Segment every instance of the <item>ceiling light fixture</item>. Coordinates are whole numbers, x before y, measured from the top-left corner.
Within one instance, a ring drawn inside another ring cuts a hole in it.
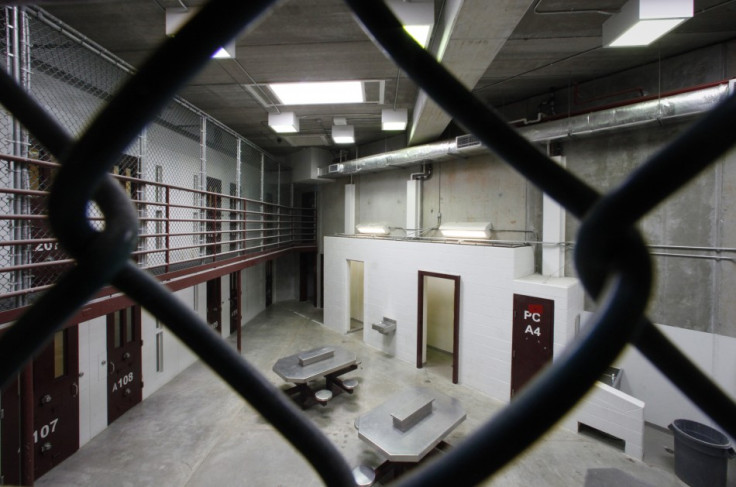
[[[618,13],[609,18],[602,26],[602,43],[604,47],[627,47],[648,45],[693,16],[693,0],[629,0]]]
[[[331,104],[358,103],[364,103],[364,95],[361,81],[329,81],[327,82],[305,82],[283,83],[272,83],[268,86],[278,98],[281,104],[288,105]]]
[[[382,109],[382,130],[387,131],[402,131],[406,129],[408,117],[407,109]]]
[[[388,0],[387,4],[409,35],[413,38],[425,49],[429,41],[431,32],[434,22],[434,2],[430,1],[419,1],[409,2],[402,0]]]
[[[354,127],[351,125],[332,125],[332,137],[333,141],[337,144],[350,144],[355,142],[354,135]]]
[[[440,225],[439,229],[444,237],[455,238],[465,238],[486,239],[490,239],[490,232],[492,228],[492,224],[488,222],[451,222]]]
[[[195,7],[191,8],[169,8],[165,9],[165,34],[170,37],[173,37],[179,29],[197,13],[199,9]],[[210,57],[217,59],[226,59],[230,58],[234,59],[236,56],[235,40],[220,48]]]
[[[355,226],[358,233],[362,234],[379,235],[387,235],[390,230],[386,224],[382,223],[362,223]]]
[[[299,121],[294,112],[284,112],[280,113],[268,113],[268,124],[276,133],[294,133],[299,132]]]

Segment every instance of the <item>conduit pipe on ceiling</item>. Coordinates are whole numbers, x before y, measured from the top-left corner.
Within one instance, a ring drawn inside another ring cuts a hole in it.
[[[542,142],[575,136],[588,135],[617,129],[691,117],[707,111],[729,95],[735,80],[731,82],[693,91],[590,113],[528,126],[518,129],[521,134],[531,142]],[[490,152],[473,135],[466,135],[452,140],[416,146],[335,164],[319,169],[319,178],[337,178],[358,173],[374,172],[412,165],[430,161],[440,161],[467,157]]]

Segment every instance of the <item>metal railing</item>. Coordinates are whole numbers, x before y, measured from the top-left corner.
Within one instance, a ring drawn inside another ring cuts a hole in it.
[[[579,338],[505,408],[441,458],[398,479],[400,485],[417,486],[472,485],[495,473],[531,444],[570,410],[629,342],[634,346],[724,430],[736,438],[736,405],[655,328],[645,314],[651,286],[652,271],[649,254],[634,224],[736,143],[730,122],[736,117],[736,97],[731,96],[640,167],[623,184],[603,196],[545,156],[472,95],[428,53],[411,40],[383,3],[370,0],[346,0],[362,23],[402,69],[453,118],[582,222],[575,249],[576,266],[588,293],[598,302],[599,310]],[[138,216],[121,186],[108,173],[121,151],[176,91],[208,60],[211,53],[268,10],[273,1],[237,2],[214,0],[173,38],[168,40],[108,104],[76,142],[4,73],[0,73],[0,101],[63,163],[49,197],[49,222],[60,241],[76,262],[0,340],[0,382],[5,383],[64,320],[102,286],[111,283],[137,301],[176,334],[304,455],[327,485],[353,485],[351,469],[328,438],[282,394],[233,349],[211,333],[203,321],[174,298],[149,274],[129,260],[136,247]],[[85,214],[90,201],[95,201],[104,215],[104,229],[93,229]]]
[[[130,197],[139,221],[138,244],[130,256],[140,269],[159,275],[233,258],[297,246],[316,246],[316,209],[292,207],[119,175],[112,176]],[[0,224],[7,222],[11,228],[23,227],[28,238],[0,240],[0,254],[28,256],[20,263],[0,267],[0,312],[33,303],[40,293],[50,288],[76,262],[60,246],[49,227],[46,201],[49,195],[47,180],[52,180],[61,166],[57,163],[0,154],[0,170],[24,171],[30,174],[28,189],[0,187],[0,196],[23,200],[24,204],[15,207],[27,210],[21,213],[0,213]],[[93,205],[88,211],[87,219],[92,226],[100,228],[105,224],[104,216]],[[149,201],[145,195],[153,195]]]

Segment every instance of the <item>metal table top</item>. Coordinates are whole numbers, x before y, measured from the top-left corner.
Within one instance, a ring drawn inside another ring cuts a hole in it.
[[[356,354],[341,347],[335,346],[324,346],[301,352],[279,359],[274,365],[272,370],[284,380],[297,384],[304,383],[316,379],[357,363],[357,358]],[[310,359],[315,361],[310,363]]]
[[[418,462],[435,447],[466,418],[466,414],[459,401],[442,393],[423,387],[410,387],[391,397],[385,402],[356,420],[359,437],[376,448],[392,462]],[[410,413],[416,409],[415,414]]]

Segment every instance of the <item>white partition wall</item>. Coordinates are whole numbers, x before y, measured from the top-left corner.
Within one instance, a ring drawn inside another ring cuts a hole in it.
[[[513,295],[517,279],[532,274],[534,269],[533,248],[528,246],[514,248],[343,237],[325,237],[325,298],[324,325],[344,334],[349,330],[349,260],[364,261],[364,342],[409,363],[416,363],[417,333],[418,272],[423,271],[460,276],[459,382],[481,391],[496,399],[508,401],[510,392],[510,369]],[[569,303],[559,296],[559,287],[551,291],[560,300],[559,309],[566,311],[557,318],[560,329],[569,329],[574,323],[560,323],[577,314],[569,312],[571,307],[582,306],[582,295]],[[372,323],[380,322],[384,316],[397,321],[396,334],[383,335],[370,327]]]

